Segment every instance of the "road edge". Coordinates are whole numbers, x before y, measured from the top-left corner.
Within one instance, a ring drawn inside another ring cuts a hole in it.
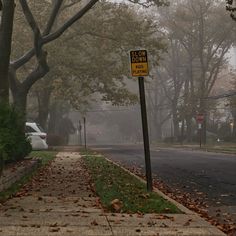
[[[155,187],[153,187],[153,191],[155,192],[166,200],[167,200],[177,206],[179,210],[180,210],[184,213],[190,215],[195,215],[199,216],[198,214],[190,210],[186,207],[181,204],[168,196],[161,191]],[[140,177],[130,171],[119,164],[113,161],[106,157],[105,158],[106,160],[117,166],[125,171],[136,178],[140,181],[146,184],[146,181]]]
[[[177,206],[179,210],[181,210],[184,214],[189,215],[197,216],[198,217],[203,220],[207,222],[207,221],[195,212],[194,212],[190,210],[186,207],[181,204],[168,196],[161,191],[159,190],[155,187],[153,187],[153,191],[160,195],[162,197],[166,200]],[[136,178],[142,182],[146,184],[146,181],[140,177],[130,171],[119,164],[113,161],[106,157],[105,158],[106,160],[117,166],[125,171]],[[214,235],[219,235],[226,236],[226,234],[215,226],[211,224],[208,221],[208,223],[212,228],[213,231],[215,231],[216,234]],[[213,233],[215,232],[211,232]],[[220,233],[222,234],[219,234]]]

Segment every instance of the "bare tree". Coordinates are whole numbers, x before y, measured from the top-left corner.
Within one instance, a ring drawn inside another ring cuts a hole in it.
[[[179,113],[185,121],[187,126],[187,138],[190,142],[193,134],[193,120],[198,112],[207,114],[208,106],[203,98],[209,96],[221,70],[227,62],[226,55],[234,41],[232,29],[235,26],[227,18],[222,7],[222,3],[218,2],[214,2],[207,0],[184,0],[172,5],[163,16],[162,22],[167,32],[168,37],[173,40],[178,42],[177,47],[185,51],[186,56],[181,55],[175,63],[176,65],[169,66],[166,70],[170,68],[174,69],[171,78],[172,83],[164,84],[168,88],[172,87],[174,92],[176,88],[180,88],[180,95],[183,98],[177,103]],[[179,77],[179,67],[182,67],[185,72],[177,79],[180,86],[183,81],[183,87],[176,87],[176,78]],[[206,122],[204,125],[204,141],[206,138]],[[174,51],[171,48],[169,55]],[[222,26],[219,31],[219,25],[223,25]],[[167,93],[171,96],[167,88]]]

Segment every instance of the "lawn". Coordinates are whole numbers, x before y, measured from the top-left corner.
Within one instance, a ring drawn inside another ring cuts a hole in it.
[[[100,198],[102,203],[105,208],[111,211],[115,211],[111,203],[114,199],[118,199],[122,204],[120,211],[126,213],[181,213],[179,209],[174,205],[158,195],[157,193],[153,192],[150,193],[146,191],[146,185],[134,176],[130,174],[118,166],[106,160],[103,156],[93,155],[91,153],[84,153],[83,158],[87,167],[90,172],[95,185],[95,189],[97,193]]]

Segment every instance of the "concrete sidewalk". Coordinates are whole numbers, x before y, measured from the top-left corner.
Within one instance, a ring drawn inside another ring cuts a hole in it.
[[[36,182],[33,182],[25,188],[31,190],[27,192],[23,192],[22,196],[16,197],[8,201],[0,207],[0,236],[44,236],[48,235],[79,236],[99,235],[124,236],[149,235],[147,236],[178,235],[219,236],[224,234],[220,231],[199,217],[195,213],[189,212],[186,214],[147,214],[143,216],[136,214],[121,214],[105,213],[99,203],[99,199],[92,190],[90,177],[83,165],[80,155],[77,153],[66,152],[59,153],[57,158],[47,170],[41,174]]]

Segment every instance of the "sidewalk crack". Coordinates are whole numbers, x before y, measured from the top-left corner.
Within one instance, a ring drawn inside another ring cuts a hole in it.
[[[105,215],[107,221],[113,236],[114,236],[114,233],[111,225],[108,219],[107,215]]]

